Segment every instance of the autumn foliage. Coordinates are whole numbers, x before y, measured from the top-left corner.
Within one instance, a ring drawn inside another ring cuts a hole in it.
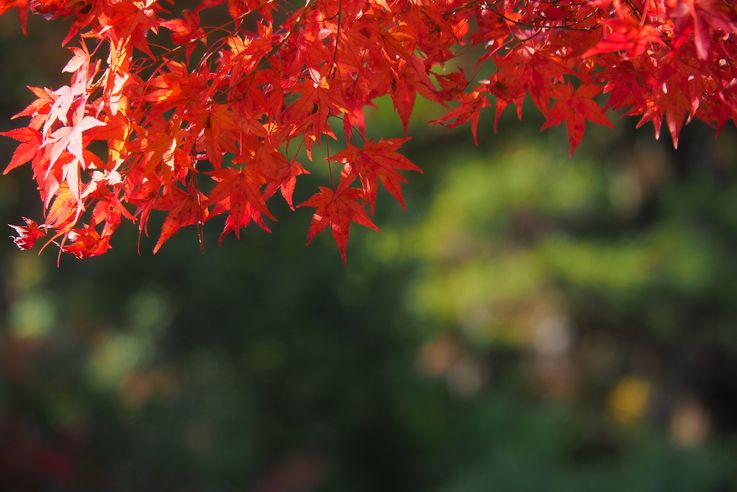
[[[2,134],[19,142],[5,173],[30,162],[44,208],[45,219],[14,226],[16,245],[25,250],[40,241],[80,258],[103,254],[123,219],[134,222],[145,235],[152,212],[165,214],[154,252],[182,227],[194,225],[201,243],[203,225],[215,216],[226,215],[221,238],[253,223],[267,231],[276,219],[268,204],[281,198],[294,210],[293,193],[300,177],[315,169],[330,168],[329,179],[298,207],[314,208],[307,241],[329,227],[343,258],[352,222],[378,230],[371,219],[379,187],[404,205],[402,191],[407,171],[422,171],[398,151],[407,138],[368,139],[365,132],[364,109],[381,96],[389,96],[406,130],[418,94],[448,109],[436,123],[452,127],[470,121],[475,139],[481,113],[492,112],[495,128],[506,106],[514,106],[520,118],[527,95],[545,118],[544,128],[566,123],[572,153],[583,138],[587,122],[610,126],[607,109],[639,118],[638,126],[652,122],[657,137],[664,119],[676,147],[682,126],[695,117],[718,129],[737,115],[737,6],[729,0],[308,0],[302,5],[276,0],[211,0],[183,4],[151,0],[0,0],[0,14],[16,7],[24,30],[29,12],[72,23],[65,41],[72,55],[63,71],[69,74],[69,84],[55,89],[30,87],[35,100],[14,117],[27,119],[27,125]],[[312,158],[315,146],[326,148],[328,158]]]

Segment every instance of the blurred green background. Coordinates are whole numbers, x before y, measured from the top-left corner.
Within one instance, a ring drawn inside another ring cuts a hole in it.
[[[420,103],[405,150],[427,173],[410,176],[405,212],[386,194],[380,195],[376,219],[382,234],[354,227],[345,268],[328,234],[303,248],[310,212],[274,207],[280,219],[271,236],[253,228],[217,248],[218,223],[207,228],[207,253],[200,255],[194,230],[182,230],[154,258],[152,238],[144,239],[138,256],[136,226],[124,227],[105,256],[80,262],[66,256],[57,269],[55,252],[19,252],[9,239],[0,241],[0,491],[441,491],[737,491],[737,135],[731,126],[716,140],[713,130],[694,124],[685,129],[678,153],[627,119],[614,130],[590,127],[581,149],[569,160],[564,128],[539,134],[540,119],[530,110],[522,123],[507,114],[497,135],[491,134],[489,113],[481,125],[482,146],[474,147],[467,127],[449,130],[424,124],[441,113]],[[68,53],[58,47],[64,31],[33,18],[29,38],[22,38],[14,15],[0,17],[0,131],[12,127],[9,117],[31,101],[25,84],[56,86]],[[19,223],[21,216],[42,217],[29,168],[0,178],[0,223]],[[401,126],[384,101],[371,116],[375,135],[401,136]],[[2,166],[14,148],[10,139],[0,140]],[[295,194],[302,201],[314,188],[305,180]]]

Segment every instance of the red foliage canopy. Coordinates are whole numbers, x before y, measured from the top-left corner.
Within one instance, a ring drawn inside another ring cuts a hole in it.
[[[527,94],[546,119],[543,128],[566,123],[572,153],[583,137],[587,121],[609,126],[608,109],[639,117],[639,126],[651,121],[658,136],[663,117],[676,146],[682,126],[695,117],[718,129],[737,114],[737,6],[729,0],[309,0],[301,7],[275,0],[204,0],[176,13],[176,5],[155,0],[0,0],[0,14],[17,7],[24,30],[29,11],[50,19],[71,18],[72,27],[64,43],[71,46],[72,57],[63,70],[71,75],[69,84],[56,89],[31,87],[36,99],[15,117],[29,117],[28,125],[2,134],[20,142],[5,172],[31,162],[45,212],[45,221],[16,226],[16,245],[26,250],[41,238],[80,258],[102,254],[110,248],[110,239],[124,218],[136,222],[143,233],[154,210],[167,214],[154,251],[183,226],[196,225],[201,240],[201,225],[219,214],[227,214],[223,236],[254,223],[268,231],[267,220],[276,220],[267,204],[278,192],[290,207],[297,180],[310,166],[297,160],[304,150],[311,165],[336,167],[337,182],[322,187],[300,206],[315,208],[307,241],[329,226],[344,259],[351,222],[376,229],[370,217],[380,185],[402,204],[403,172],[421,170],[397,151],[405,139],[367,140],[363,112],[377,98],[388,95],[406,130],[417,93],[450,109],[437,123],[454,126],[471,120],[474,136],[482,109],[495,106],[495,126],[507,105],[514,104],[519,115]],[[345,146],[322,162],[313,162],[312,149],[326,139],[335,139],[334,122],[343,122]],[[463,70],[459,46],[474,47],[479,56],[471,71],[488,66],[492,75],[483,81]],[[208,25],[201,19],[217,19],[217,25]]]

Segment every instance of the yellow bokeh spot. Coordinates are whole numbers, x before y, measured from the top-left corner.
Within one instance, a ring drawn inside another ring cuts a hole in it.
[[[633,376],[629,376],[621,379],[611,391],[609,395],[609,411],[616,421],[624,425],[631,425],[641,420],[648,408],[652,392],[651,384],[647,381],[639,377]]]

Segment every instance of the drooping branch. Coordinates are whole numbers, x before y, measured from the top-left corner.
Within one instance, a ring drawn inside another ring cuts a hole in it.
[[[71,81],[58,89],[32,88],[36,99],[17,116],[29,117],[28,125],[3,134],[20,142],[5,172],[30,162],[45,209],[44,221],[17,226],[16,244],[26,250],[40,239],[80,258],[104,254],[123,219],[137,223],[144,235],[152,213],[165,213],[163,228],[154,247],[155,252],[182,227],[194,224],[202,248],[204,225],[218,215],[226,215],[222,237],[253,223],[268,231],[273,216],[268,204],[278,192],[291,209],[299,176],[327,167],[330,187],[322,187],[302,205],[315,208],[309,238],[329,226],[344,258],[351,223],[375,227],[366,214],[372,214],[379,186],[403,204],[404,171],[420,171],[397,152],[404,139],[372,140],[366,137],[363,110],[379,97],[389,96],[406,132],[417,95],[450,108],[436,123],[452,126],[471,121],[475,140],[479,120],[486,108],[494,108],[494,129],[510,104],[522,115],[522,102],[529,96],[546,121],[542,128],[566,124],[572,153],[583,138],[588,122],[610,126],[606,110],[616,110],[654,125],[657,136],[664,119],[676,146],[682,126],[694,117],[718,128],[737,116],[737,41],[737,8],[727,0],[483,0],[308,0],[302,6],[271,0],[203,0],[173,15],[156,0],[0,0],[0,14],[17,7],[24,28],[28,13],[39,13],[50,19],[70,18],[73,25],[64,43],[72,46],[73,57],[64,69]],[[333,122],[342,127],[341,148],[321,159],[312,154],[315,147],[336,138]],[[218,25],[204,25],[200,17],[215,18],[222,11]],[[490,77],[478,80],[480,67],[489,67]],[[477,54],[468,67],[468,53]]]

